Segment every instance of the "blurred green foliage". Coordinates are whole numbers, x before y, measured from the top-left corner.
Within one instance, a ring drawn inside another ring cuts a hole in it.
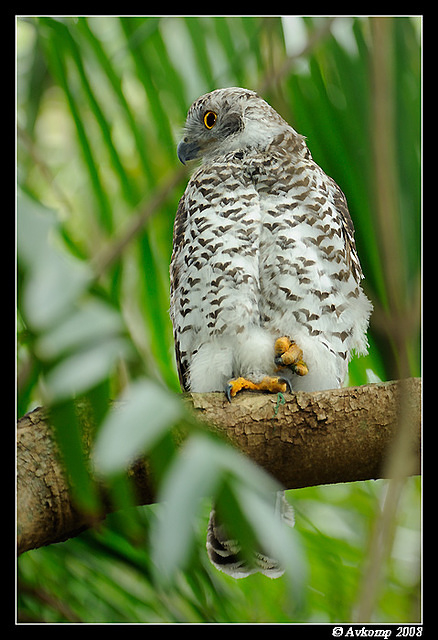
[[[201,437],[179,403],[169,310],[169,268],[174,214],[189,174],[178,165],[175,151],[189,105],[201,94],[222,86],[243,86],[257,90],[306,138],[314,158],[347,195],[365,280],[363,285],[375,308],[369,334],[370,355],[351,361],[348,385],[420,374],[421,166],[421,24],[419,18],[142,17],[22,18],[17,19],[18,228],[18,417],[38,404],[49,404],[79,505],[92,513],[98,506],[93,482],[81,446],[81,435],[74,408],[77,399],[86,399],[94,411],[97,433],[96,457],[109,474],[134,454],[147,449],[160,473],[168,500],[179,497],[169,478],[186,479],[189,492],[182,497],[201,505],[192,522],[181,521],[186,543],[176,548],[175,569],[160,551],[160,506],[125,509],[109,517],[100,531],[89,531],[65,543],[28,552],[19,559],[19,616],[22,621],[141,622],[330,622],[351,620],[359,597],[369,538],[387,489],[384,481],[304,489],[289,493],[298,520],[290,542],[290,554],[302,554],[304,568],[292,577],[270,581],[259,574],[238,582],[220,574],[207,563],[204,547],[209,504],[207,489],[231,492],[239,507],[239,496],[249,489],[238,472],[230,473],[235,454],[211,439]],[[420,620],[419,561],[420,482],[416,478],[407,481],[396,517],[392,550],[383,569],[372,620],[386,622],[412,622]],[[188,430],[191,456],[216,461],[200,467],[200,480],[190,484],[190,465],[183,465],[173,443],[173,426]],[[130,399],[120,434],[108,401],[121,396]],[[121,506],[130,505],[129,492],[116,478],[113,486]],[[377,172],[376,156],[383,147],[393,159]],[[167,520],[177,542],[177,519],[189,516],[180,509]],[[172,582],[159,581],[162,567],[172,570]],[[378,82],[379,68],[387,74],[384,96]],[[260,479],[260,510],[269,485]],[[391,126],[378,126],[382,105]],[[380,205],[387,185],[391,211]],[[149,428],[144,432],[141,416],[149,416]]]

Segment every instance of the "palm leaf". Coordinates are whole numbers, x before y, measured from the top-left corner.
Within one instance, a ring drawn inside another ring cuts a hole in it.
[[[365,277],[365,286],[377,309],[391,310],[376,212],[370,64],[373,53],[372,18],[295,18],[307,31],[307,43],[300,58],[287,60],[283,19],[276,17],[154,17],[27,18],[18,24],[19,80],[19,127],[27,134],[27,145],[20,147],[20,181],[25,191],[58,212],[56,230],[50,233],[62,255],[81,261],[92,279],[80,295],[58,288],[54,297],[43,280],[39,285],[61,315],[50,327],[32,324],[28,310],[43,313],[28,286],[33,270],[24,266],[19,275],[21,411],[41,402],[40,379],[52,372],[65,396],[58,396],[59,419],[59,435],[84,506],[95,509],[95,495],[84,460],[71,397],[64,394],[72,357],[87,353],[94,334],[85,319],[117,315],[126,349],[116,367],[110,357],[82,391],[100,426],[108,423],[108,400],[130,381],[156,385],[165,399],[169,387],[177,391],[169,308],[169,265],[174,214],[186,180],[178,181],[175,149],[190,102],[202,93],[220,86],[264,87],[262,93],[300,133],[306,135],[314,158],[346,193],[356,230],[356,239]],[[267,583],[260,575],[236,584],[215,574],[193,550],[192,522],[184,522],[185,544],[174,548],[190,567],[165,589],[152,582],[154,573],[144,538],[159,530],[155,508],[130,511],[131,516],[110,517],[108,526],[62,545],[31,552],[19,560],[23,587],[18,600],[25,615],[45,621],[269,621],[348,620],[357,593],[368,528],[384,489],[377,482],[374,490],[363,486],[323,487],[294,492],[299,534],[310,559],[305,599],[294,598],[283,580]],[[421,113],[419,33],[415,18],[397,18],[391,32],[397,165],[395,171],[399,208],[400,267],[405,287],[404,309],[409,310],[418,287],[420,268],[420,117]],[[190,481],[190,467],[176,457],[169,418],[155,424],[158,440],[151,445],[164,482],[170,468],[185,471],[179,487],[165,486],[171,499],[186,481],[193,494],[185,497],[200,519],[196,540],[202,549],[209,505],[202,502],[211,469],[207,467],[195,487]],[[403,581],[394,558],[388,559],[389,584],[382,584],[382,597],[375,612],[376,620],[391,622],[415,608],[415,579]],[[350,384],[365,383],[368,369],[384,380],[394,374],[389,361],[395,352],[390,336],[377,325],[370,327],[370,355],[350,363]],[[396,527],[410,528],[417,522],[418,489],[411,489]],[[412,373],[419,373],[418,324],[406,337]],[[116,251],[95,281],[90,270],[103,248]],[[133,504],[128,487],[116,480],[113,487],[117,504]],[[222,486],[239,514],[239,491],[229,476]],[[150,217],[141,218],[164,184],[179,185],[164,193]],[[330,504],[332,533],[324,533],[325,518],[318,506]],[[142,219],[120,251],[117,244],[127,226]],[[334,26],[344,24],[353,47],[345,47]],[[114,335],[104,332],[105,358],[111,355]],[[337,488],[347,493],[345,508],[336,503]],[[137,435],[138,419],[129,422],[129,431]],[[55,132],[59,114],[68,126]],[[103,352],[96,352],[97,364],[105,362]],[[304,584],[304,570],[294,584]],[[48,593],[40,597],[43,580]],[[28,248],[36,244],[28,233]],[[270,535],[259,521],[262,535]],[[331,587],[343,583],[338,593]],[[140,414],[149,410],[140,403]],[[194,506],[189,498],[201,498]]]

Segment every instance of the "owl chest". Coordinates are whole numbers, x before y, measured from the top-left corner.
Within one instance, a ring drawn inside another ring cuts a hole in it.
[[[216,194],[207,201],[205,197],[189,199],[187,206],[189,211],[180,253],[184,261],[184,268],[193,272],[204,272],[204,277],[211,278],[221,276],[238,286],[249,279],[271,279],[282,274],[289,276],[296,274],[298,281],[303,281],[303,270],[310,275],[326,263],[333,262],[339,266],[345,259],[345,248],[340,225],[335,222],[330,207],[317,212],[314,204],[292,199],[289,193],[273,197],[264,197],[255,192],[236,190]]]
[[[254,289],[257,285],[259,274],[260,216],[257,206],[251,205],[251,199],[238,202],[224,196],[216,206],[200,207],[192,212],[185,231],[182,251],[183,271],[198,287],[198,291],[204,293],[204,297],[209,298],[211,292],[223,302],[225,296],[240,291]]]

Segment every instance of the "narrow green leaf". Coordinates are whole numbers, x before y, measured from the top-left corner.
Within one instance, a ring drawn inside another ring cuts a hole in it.
[[[95,159],[82,116],[80,106],[80,98],[76,97],[69,84],[66,60],[65,39],[66,28],[63,24],[56,20],[45,18],[40,20],[43,27],[49,27],[46,32],[46,38],[44,42],[51,71],[65,94],[76,129],[79,143],[82,154],[96,201],[100,220],[105,229],[109,231],[112,229],[112,212],[109,200],[101,182],[99,171],[99,164]]]
[[[170,59],[167,49],[166,44],[163,39],[159,28],[151,34],[151,42],[157,53],[158,58],[162,67],[162,74],[167,78],[168,88],[172,90],[168,92],[169,101],[174,102],[178,106],[181,113],[185,113],[187,109],[187,104],[186,89],[183,81]]]
[[[106,338],[110,338],[119,334],[123,331],[123,324],[120,316],[115,310],[99,300],[90,299],[78,309],[64,318],[54,327],[44,334],[36,341],[35,350],[43,360],[54,360],[66,353],[92,346]]]
[[[214,21],[214,27],[217,35],[218,41],[224,53],[227,57],[228,62],[227,69],[227,74],[235,77],[234,83],[238,86],[244,86],[245,83],[243,70],[244,66],[244,57],[242,54],[242,38],[236,39],[232,34],[230,22],[234,18],[224,17],[217,17]],[[235,25],[235,20],[233,24]]]
[[[157,569],[157,576],[160,581],[166,583],[174,576],[176,570],[181,569],[185,564],[193,545],[194,537],[194,524],[200,508],[202,498],[214,494],[218,482],[220,478],[221,467],[220,462],[215,455],[214,445],[210,439],[203,437],[192,437],[188,442],[170,469],[160,490],[160,503],[162,504],[156,525],[151,535],[152,555],[153,561]]]
[[[104,142],[107,148],[115,173],[119,179],[121,188],[125,198],[129,202],[133,205],[137,204],[139,197],[126,172],[112,139],[110,126],[99,103],[88,79],[83,62],[81,53],[79,50],[78,44],[72,35],[69,29],[64,32],[64,41],[77,68],[84,96],[100,128]]]
[[[267,500],[246,485],[239,485],[234,489],[239,500],[239,504],[248,520],[252,525],[263,548],[267,550],[272,557],[278,559],[285,571],[285,576],[292,590],[293,595],[299,606],[302,606],[302,601],[306,591],[305,587],[308,578],[304,552],[299,541],[298,534],[287,527],[283,521],[274,515],[272,501]]]
[[[172,358],[173,352],[173,337],[170,317],[168,312],[169,306],[169,292],[168,267],[157,263],[154,250],[152,234],[144,233],[139,240],[140,252],[139,263],[139,270],[142,275],[138,288],[138,294],[141,310],[144,316],[152,351],[164,378],[171,388],[178,390],[179,386],[177,382],[173,371],[169,371],[169,362]]]
[[[191,16],[185,18],[185,23],[190,34],[200,72],[204,79],[207,88],[211,90],[215,88],[215,82],[207,46],[207,38],[206,27],[202,23],[202,18]]]
[[[152,538],[152,548],[153,558],[158,570],[158,577],[165,581],[170,579],[176,570],[182,568],[188,557],[194,541],[193,524],[199,511],[202,499],[208,497],[213,498],[220,484],[225,481],[237,496],[240,489],[256,493],[260,499],[270,499],[280,487],[276,482],[248,459],[232,447],[211,437],[203,435],[196,435],[191,437],[182,452],[171,467],[160,489],[160,501],[164,506]]]
[[[147,145],[145,145],[144,135],[139,126],[134,113],[125,96],[123,89],[123,77],[117,74],[116,70],[112,61],[105,50],[102,43],[95,35],[90,26],[94,18],[80,18],[78,25],[82,32],[84,37],[90,46],[103,73],[110,84],[126,118],[127,124],[136,142],[136,148],[142,163],[142,168],[145,174],[150,180],[150,184],[153,185],[152,175],[150,169],[150,160],[147,153]]]
[[[33,330],[44,330],[54,325],[67,311],[80,294],[85,291],[91,280],[91,273],[84,263],[61,251],[52,241],[57,229],[57,219],[52,212],[19,192],[17,210],[18,256],[26,270],[22,296],[24,313]]]
[[[183,404],[177,396],[150,380],[140,379],[133,383],[122,397],[120,406],[112,410],[102,425],[97,438],[94,451],[94,462],[98,471],[104,474],[111,474],[127,468],[135,459],[146,451],[184,416]]]
[[[158,79],[151,70],[147,55],[147,41],[143,41],[141,47],[134,36],[144,27],[141,24],[139,27],[134,18],[120,18],[121,25],[126,35],[130,52],[134,62],[138,78],[143,85],[147,96],[158,137],[161,140],[162,148],[169,159],[174,159],[174,141],[170,125],[168,112],[162,103],[158,86]],[[155,23],[151,29],[157,29],[157,23]]]
[[[35,267],[28,277],[23,296],[23,306],[28,320],[34,329],[44,330],[54,325],[68,310],[73,303],[86,289],[91,281],[91,274],[85,265],[79,261],[53,250],[49,247],[46,255]]]
[[[59,403],[51,407],[50,420],[55,428],[56,437],[69,478],[74,499],[80,508],[91,513],[95,512],[99,507],[97,492],[90,475],[87,459],[84,453],[82,434],[74,403],[69,401],[63,403]]]
[[[62,359],[60,363],[56,365],[48,371],[45,381],[47,397],[50,402],[63,400],[85,392],[107,378],[116,365],[129,351],[129,345],[125,339],[115,337],[96,344],[84,350],[77,351]]]
[[[17,253],[22,265],[31,270],[36,264],[42,260],[47,250],[48,239],[50,231],[58,224],[56,212],[44,206],[29,196],[19,188],[17,192]]]

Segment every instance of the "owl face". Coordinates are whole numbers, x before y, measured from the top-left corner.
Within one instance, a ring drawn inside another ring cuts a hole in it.
[[[216,90],[202,96],[193,103],[188,112],[185,128],[185,134],[177,149],[178,157],[182,163],[199,158],[217,158],[237,149],[257,146],[264,147],[283,129],[291,129],[283,119],[262,99],[253,91],[237,88],[229,88]]]

